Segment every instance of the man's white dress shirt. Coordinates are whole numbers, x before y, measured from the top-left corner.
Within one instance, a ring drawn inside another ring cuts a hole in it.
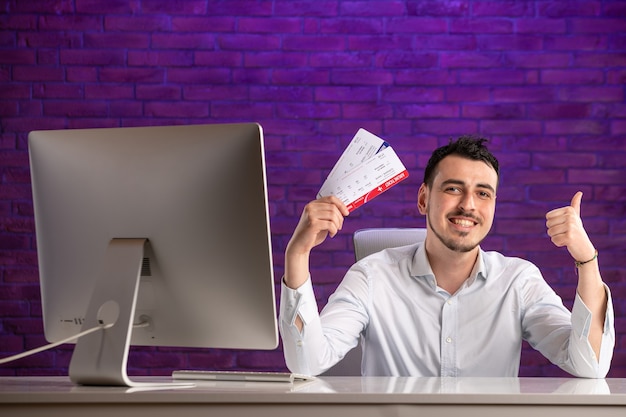
[[[526,341],[552,362],[572,375],[593,378],[604,378],[608,372],[615,342],[613,307],[609,290],[606,286],[608,301],[599,362],[587,340],[592,315],[577,294],[571,314],[559,297],[545,281],[537,267],[528,261],[481,250],[472,274],[454,295],[439,288],[426,256],[424,247],[421,243],[400,248],[388,249],[365,258],[351,268],[320,314],[310,279],[298,289],[294,290],[282,285],[279,323],[287,366],[293,372],[315,375],[322,373],[332,366],[361,341],[363,351],[362,374],[368,376],[480,376],[517,377],[519,372],[522,339]],[[301,333],[294,324],[298,314],[305,324]]]

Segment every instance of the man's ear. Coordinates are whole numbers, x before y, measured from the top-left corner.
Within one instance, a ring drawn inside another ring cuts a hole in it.
[[[417,205],[419,211],[421,215],[426,215],[427,212],[426,207],[427,209],[428,194],[429,190],[427,185],[423,182],[418,192]]]

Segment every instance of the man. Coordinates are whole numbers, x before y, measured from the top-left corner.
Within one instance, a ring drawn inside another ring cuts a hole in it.
[[[361,340],[363,350],[362,375],[415,376],[490,376],[513,377],[518,375],[522,340],[526,340],[551,361],[572,375],[595,378],[604,378],[609,370],[614,345],[613,310],[609,289],[601,280],[596,251],[583,227],[580,217],[581,192],[575,194],[569,206],[550,211],[546,216],[547,232],[555,246],[566,247],[574,260],[578,278],[575,302],[571,314],[532,263],[482,250],[479,245],[492,226],[499,175],[498,161],[486,148],[484,139],[462,137],[435,151],[427,165],[417,201],[419,212],[426,216],[427,234],[423,243],[383,251],[359,261],[350,269],[322,312],[318,314],[309,271],[309,256],[313,248],[338,233],[348,212],[343,203],[333,196],[312,201],[306,207],[287,247],[280,310],[280,326],[287,366],[294,372],[316,375],[330,368]]]

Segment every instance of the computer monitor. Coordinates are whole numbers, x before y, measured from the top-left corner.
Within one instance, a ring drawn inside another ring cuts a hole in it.
[[[28,138],[45,338],[54,342],[99,325],[114,325],[83,337],[76,342],[69,370],[71,381],[85,385],[141,385],[129,378],[126,371],[129,344],[159,346],[253,349],[275,349],[278,339],[262,127],[255,123],[33,131]]]

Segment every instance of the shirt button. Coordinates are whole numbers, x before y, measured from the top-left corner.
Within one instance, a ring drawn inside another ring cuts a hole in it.
[[[303,346],[303,342],[302,340],[298,340],[296,344],[299,348],[300,347]]]
[[[447,337],[446,339],[446,343],[450,343],[452,342],[452,338],[451,337]]]
[[[453,301],[452,303],[452,300],[447,300],[447,304],[450,305],[452,305]]]

